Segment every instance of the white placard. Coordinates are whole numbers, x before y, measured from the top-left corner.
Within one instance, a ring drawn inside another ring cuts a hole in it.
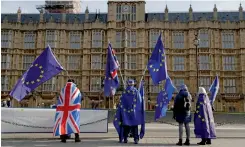
[[[21,108],[1,108],[2,117],[1,118],[1,132],[4,133],[25,133],[29,132],[36,133],[52,133],[53,131],[54,120],[55,114],[56,109],[47,109]],[[108,110],[99,110],[81,109],[80,114],[80,132],[83,133],[107,133],[108,131]]]

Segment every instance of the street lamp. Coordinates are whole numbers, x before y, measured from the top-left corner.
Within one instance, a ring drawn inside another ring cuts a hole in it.
[[[196,64],[197,76],[196,83],[197,87],[197,91],[198,93],[199,85],[199,69],[198,54],[198,48],[200,39],[199,41],[198,36],[198,31],[195,31],[194,36],[195,34],[195,39],[192,41],[194,41],[194,45],[196,48]]]

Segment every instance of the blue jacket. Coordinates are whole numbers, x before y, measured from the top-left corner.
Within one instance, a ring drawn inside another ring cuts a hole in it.
[[[180,91],[175,98],[173,111],[175,120],[180,123],[187,123],[191,122],[191,112],[190,114],[191,106],[191,97],[189,93],[186,89],[184,89],[180,90]]]

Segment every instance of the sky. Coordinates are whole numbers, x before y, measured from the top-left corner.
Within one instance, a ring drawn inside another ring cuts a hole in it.
[[[194,12],[209,12],[213,11],[214,4],[216,4],[218,11],[238,11],[238,10],[240,3],[241,3],[245,11],[245,0],[222,0],[224,1],[217,0],[205,0],[207,1],[199,0],[181,0],[177,1],[175,0],[146,0],[146,4],[145,11],[148,12],[164,12],[167,3],[167,5],[170,13],[171,12],[187,12],[191,4]],[[36,5],[42,5],[44,4],[44,0],[24,0],[26,1],[20,0],[1,0],[1,13],[16,13],[19,7],[21,8],[22,13],[39,13],[37,9],[36,10]],[[96,12],[96,9],[101,11],[99,12],[107,12],[107,0],[95,0],[97,1],[89,0],[81,0],[82,12],[83,14],[87,5],[88,7],[90,12]]]

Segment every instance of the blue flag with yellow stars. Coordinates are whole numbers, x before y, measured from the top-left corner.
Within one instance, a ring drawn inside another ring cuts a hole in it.
[[[64,69],[59,63],[52,52],[50,47],[48,46],[36,59],[31,65],[29,68],[22,76],[17,82],[16,84],[10,93],[10,95],[18,101],[20,101],[27,95],[36,88],[43,83],[58,74]]]
[[[166,58],[164,50],[164,46],[163,46],[161,34],[158,39],[154,50],[153,51],[148,63],[147,67],[148,67],[149,72],[154,84],[156,85],[160,82],[166,79],[167,77],[167,73]]]
[[[121,110],[121,106],[120,108],[121,103],[121,101],[117,106],[117,108],[113,123],[114,126],[119,136],[119,140],[122,141],[123,141],[123,130],[122,123]]]
[[[219,87],[219,83],[218,74],[215,78],[215,79],[212,84],[209,90],[211,93],[210,99],[212,106],[218,93]]]
[[[144,92],[144,82],[143,79],[140,83],[139,91],[141,98],[143,106],[142,104],[143,109],[142,107],[143,111],[141,112],[143,113],[142,117],[142,121],[143,123],[141,125],[140,136],[141,140],[144,136],[145,132],[145,107]]]
[[[111,44],[108,45],[107,60],[105,73],[104,88],[104,95],[107,96],[115,95],[116,90],[119,86],[119,80],[117,72],[118,68],[119,68],[119,64],[116,58],[112,48]]]
[[[168,109],[168,105],[172,98],[172,95],[175,90],[176,89],[172,83],[171,79],[170,78],[169,76],[166,80],[165,87],[158,95],[157,97],[157,101],[155,113],[155,120],[160,119],[162,117],[166,116],[166,113]]]
[[[194,132],[197,138],[212,138],[212,139],[216,138],[216,134],[214,118],[211,105],[208,97],[205,91],[204,93],[200,93],[198,96],[198,99],[196,105],[196,111],[194,115],[194,123],[195,129],[194,127]]]

